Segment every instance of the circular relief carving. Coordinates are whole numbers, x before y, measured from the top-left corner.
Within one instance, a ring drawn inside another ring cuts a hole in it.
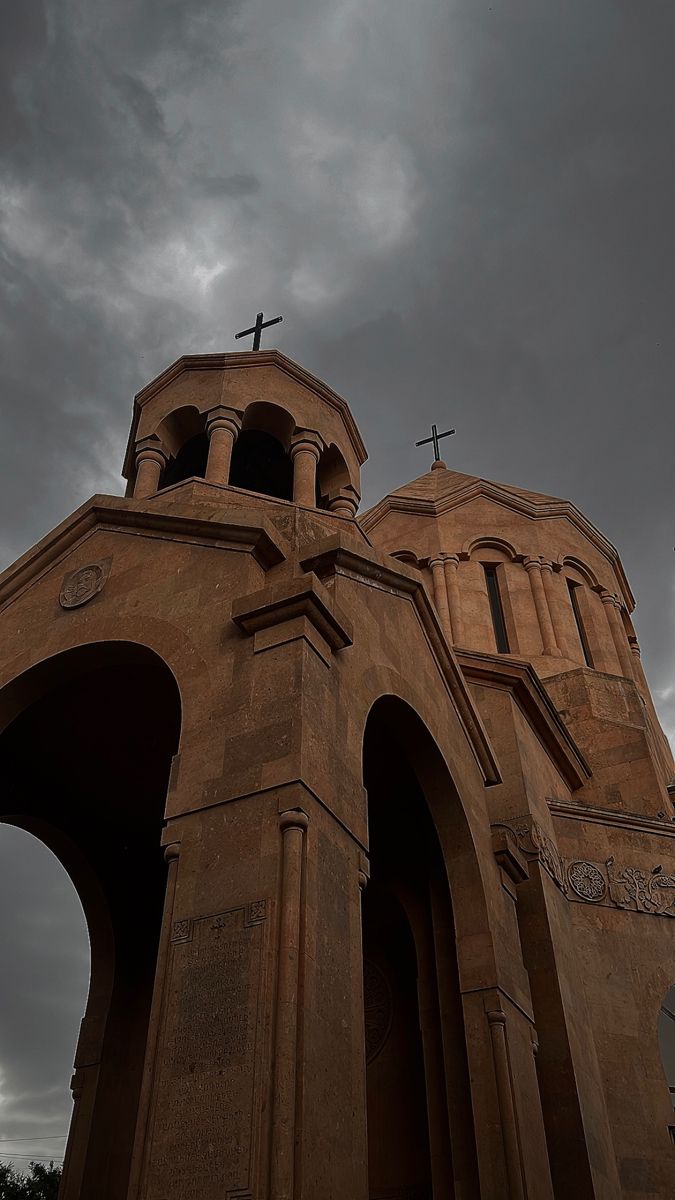
[[[598,901],[604,897],[606,890],[605,880],[599,869],[593,864],[586,861],[578,861],[571,864],[568,871],[568,877],[570,885],[575,893],[585,900],[592,901]]]
[[[73,608],[84,604],[94,597],[102,588],[106,577],[106,572],[103,564],[96,563],[82,567],[65,578],[59,597],[60,604],[64,608]]]
[[[367,1065],[380,1053],[386,1042],[391,1027],[393,1007],[391,990],[386,976],[380,967],[366,958],[364,962],[364,999],[365,1021],[366,1059]]]

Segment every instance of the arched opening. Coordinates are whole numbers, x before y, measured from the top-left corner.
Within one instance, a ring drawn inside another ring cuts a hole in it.
[[[294,425],[292,417],[283,409],[276,405],[260,402],[249,405],[245,412],[241,431],[233,448],[229,481],[232,486],[241,488],[284,500],[293,500],[293,468],[289,450]]]
[[[80,1021],[84,1011],[90,979],[90,952],[86,921],[76,889],[56,856],[36,837],[18,828],[3,823],[0,827],[0,911],[5,915],[1,939],[2,985],[0,989],[0,1090],[2,1094],[0,1160],[15,1159],[15,1166],[22,1172],[32,1158],[62,1166],[72,1108],[69,1086]]]
[[[91,950],[90,988],[75,1059],[72,1118],[61,1193],[62,1200],[125,1200],[140,1090],[166,879],[160,844],[169,772],[180,734],[180,699],[175,679],[164,663],[147,648],[127,643],[102,643],[80,647],[38,665],[0,692],[0,769],[3,781],[1,820],[31,832],[56,854],[73,881],[86,916]]]
[[[404,703],[389,695],[376,702],[369,716],[364,737],[364,782],[367,789],[371,876],[362,901],[369,1176],[370,1199],[390,1195],[413,1195],[420,1200],[478,1194],[477,1163],[451,896],[428,784],[431,772],[447,804],[452,804],[453,786],[435,744],[419,718]]]
[[[192,406],[185,406],[176,410],[166,417],[157,430],[157,436],[170,452],[170,457],[162,476],[161,483],[162,489],[194,477],[205,478],[209,446],[209,441],[205,426],[205,416]]]

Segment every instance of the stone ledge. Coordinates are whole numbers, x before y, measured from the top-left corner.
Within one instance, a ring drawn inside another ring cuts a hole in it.
[[[333,603],[329,593],[314,575],[305,575],[290,580],[280,581],[262,590],[236,600],[232,607],[232,620],[245,633],[249,635],[301,617],[306,617],[334,653],[351,645],[353,640],[351,622]]]

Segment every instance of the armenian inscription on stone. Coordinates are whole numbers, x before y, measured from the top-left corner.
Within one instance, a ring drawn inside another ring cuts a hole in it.
[[[249,1194],[251,1161],[257,1132],[255,1117],[261,1053],[257,1046],[264,926],[266,908],[264,900],[208,917],[174,921],[171,959],[157,1073],[156,1102],[151,1117],[150,1142],[143,1200],[216,1200]]]

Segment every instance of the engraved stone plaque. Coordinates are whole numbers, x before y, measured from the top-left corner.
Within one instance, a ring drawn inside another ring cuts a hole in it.
[[[216,1200],[253,1196],[252,1167],[258,1136],[256,1114],[260,1107],[257,1097],[262,1054],[258,1039],[266,909],[264,900],[205,918],[176,920],[173,926],[172,946],[150,1127],[143,1200]]]
[[[91,563],[69,574],[64,578],[59,597],[60,606],[67,609],[78,607],[86,603],[102,590],[110,571],[111,559],[110,558],[97,562]]]

